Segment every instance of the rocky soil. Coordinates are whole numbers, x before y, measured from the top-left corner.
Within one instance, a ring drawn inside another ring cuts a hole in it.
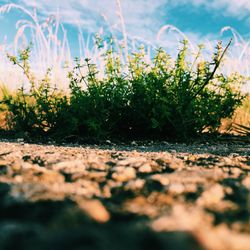
[[[39,250],[72,250],[76,249],[111,250],[162,250],[166,249],[181,250],[250,250],[250,143],[208,143],[187,145],[183,144],[155,143],[132,143],[128,145],[116,145],[109,141],[103,146],[94,145],[90,146],[68,145],[62,146],[27,144],[20,140],[13,142],[0,142],[0,249]]]

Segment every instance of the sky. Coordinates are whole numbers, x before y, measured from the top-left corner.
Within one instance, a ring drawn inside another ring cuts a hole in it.
[[[132,39],[136,37],[142,41],[146,41],[153,44],[163,44],[171,46],[176,40],[182,38],[184,33],[193,43],[202,43],[205,41],[226,40],[233,36],[229,29],[222,34],[221,33],[222,28],[229,26],[235,30],[246,40],[250,40],[250,0],[144,0],[41,0],[0,0],[0,7],[8,3],[12,3],[20,5],[32,11],[36,8],[40,20],[45,20],[48,16],[58,14],[67,32],[70,44],[75,54],[77,54],[78,38],[77,34],[80,27],[84,35],[95,33],[104,30],[104,33],[121,31],[125,27],[127,36]],[[18,20],[28,18],[26,14],[19,10],[12,9],[9,13],[2,13],[0,16],[0,45],[4,40],[10,43],[14,38],[17,31],[16,24]],[[163,29],[159,37],[159,31],[166,25],[170,25],[181,31],[169,33]],[[123,25],[120,16],[122,10],[124,25]],[[120,6],[116,3],[120,2]]]

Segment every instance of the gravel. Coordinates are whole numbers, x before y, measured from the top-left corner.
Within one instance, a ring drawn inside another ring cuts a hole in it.
[[[129,144],[116,144],[110,141],[104,145],[83,145],[71,144],[58,146],[52,145],[27,144],[22,140],[9,142],[5,141],[0,142],[0,249],[40,249],[66,250],[79,249],[121,250],[134,249],[173,249],[242,250],[248,250],[250,245],[250,143],[229,141],[223,142],[183,144],[160,142],[133,142]]]

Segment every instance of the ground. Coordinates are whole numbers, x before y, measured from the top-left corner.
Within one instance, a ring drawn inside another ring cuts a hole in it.
[[[39,250],[109,249],[120,250],[162,250],[167,249],[182,250],[248,250],[250,245],[250,143],[226,141],[218,143],[171,144],[166,142],[133,143],[116,145],[109,141],[104,146],[96,145],[87,146],[73,145],[54,146],[52,141],[47,145],[27,144],[22,140],[9,142],[5,141],[0,142],[0,249]]]

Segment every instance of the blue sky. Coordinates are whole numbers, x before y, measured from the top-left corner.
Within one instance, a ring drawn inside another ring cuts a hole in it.
[[[157,32],[165,25],[172,25],[176,27],[190,38],[194,43],[200,43],[208,40],[210,41],[226,39],[233,35],[228,31],[221,35],[220,32],[223,27],[230,26],[239,32],[246,40],[250,40],[250,0],[146,0],[120,0],[127,34],[130,38],[138,37],[143,40],[156,44]],[[106,33],[110,29],[117,31],[122,29],[121,22],[117,13],[118,8],[116,0],[22,0],[0,0],[0,6],[9,3],[19,4],[31,10],[36,7],[38,14],[42,20],[53,14],[59,13],[62,22],[67,29],[70,42],[75,54],[77,54],[77,27],[81,27],[84,34],[99,32],[102,27]],[[22,11],[12,10],[9,13],[1,14],[0,37],[0,44],[6,37],[9,44],[13,41],[16,30],[15,24],[17,20],[28,18]],[[160,43],[171,46],[171,42],[176,39],[173,34],[164,32],[161,36]]]

